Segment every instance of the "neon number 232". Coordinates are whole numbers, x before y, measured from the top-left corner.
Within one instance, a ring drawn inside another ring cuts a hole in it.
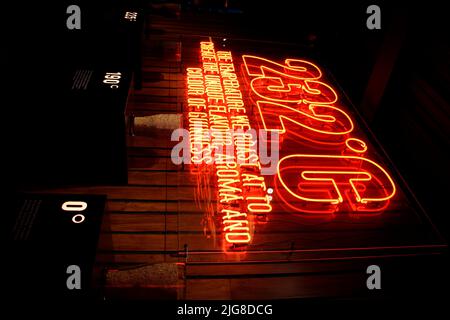
[[[299,133],[304,137],[314,137],[309,141],[332,142],[338,141],[337,145],[348,146],[357,141],[366,147],[363,140],[348,137],[355,127],[350,115],[337,106],[338,95],[332,87],[320,80],[322,76],[321,70],[314,63],[297,59],[285,59],[284,65],[261,57],[244,55],[243,60],[248,76],[252,77],[249,83],[252,92],[256,97],[256,105],[265,131],[276,131],[283,135],[288,132]],[[396,191],[395,184],[387,172],[374,161],[361,157],[362,153],[356,156],[313,154],[292,154],[281,159],[278,165],[278,178],[288,199],[283,199],[285,203],[298,203],[298,211],[318,213],[333,213],[346,203],[350,211],[379,211],[384,210]],[[351,151],[358,152],[354,147]]]

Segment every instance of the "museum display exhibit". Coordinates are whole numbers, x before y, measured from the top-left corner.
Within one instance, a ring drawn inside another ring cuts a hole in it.
[[[6,18],[6,90],[3,99],[6,141],[4,145],[6,198],[7,290],[14,299],[47,299],[104,303],[131,301],[179,301],[170,314],[206,316],[191,301],[263,301],[240,309],[208,310],[213,313],[269,314],[271,301],[393,301],[412,298],[440,301],[448,274],[448,232],[449,126],[449,36],[440,7],[366,3],[215,1],[73,1],[54,4],[33,3],[19,19],[30,22],[15,24],[16,15]]]

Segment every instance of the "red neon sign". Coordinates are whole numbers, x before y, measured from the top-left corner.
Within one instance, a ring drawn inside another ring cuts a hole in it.
[[[336,212],[341,204],[346,201],[350,204],[353,211],[377,211],[385,208],[390,198],[394,196],[396,189],[394,182],[389,175],[382,167],[372,160],[357,156],[315,155],[294,154],[282,158],[278,164],[278,178],[285,190],[301,202],[306,202],[309,206],[308,210],[314,207],[319,213],[322,208],[324,213]]]
[[[191,172],[206,172],[200,168],[207,166],[213,168],[215,179],[214,184],[217,189],[217,211],[222,217],[222,227],[225,243],[233,246],[247,244],[252,240],[253,215],[265,215],[273,209],[267,196],[265,181],[258,171],[261,167],[255,147],[253,136],[245,131],[251,129],[250,121],[244,103],[231,52],[227,51],[216,51],[212,42],[200,42],[202,68],[187,68],[187,82],[188,120],[192,166],[196,169]],[[207,199],[209,195],[200,191],[199,193],[205,195],[202,200]]]
[[[187,68],[187,125],[189,129],[191,172],[197,176],[198,186],[198,199],[215,203],[206,206],[213,216],[219,215],[225,248],[247,245],[252,241],[255,224],[266,221],[266,217],[272,210],[272,198],[296,212],[311,214],[332,214],[338,212],[383,212],[396,193],[395,183],[387,171],[371,157],[369,146],[359,132],[351,114],[340,101],[338,94],[325,79],[323,73],[317,65],[309,61],[297,59],[285,59],[283,63],[252,55],[243,55],[241,69],[250,94],[248,98],[243,96],[231,51],[216,51],[211,41],[200,42],[200,67]],[[280,137],[279,149],[280,155],[272,183],[261,174],[261,165],[254,138],[248,131],[254,127],[249,118],[248,110],[253,110],[260,128],[268,132],[278,133]],[[216,194],[212,195],[202,187],[206,180],[206,187],[215,186]],[[290,143],[294,142],[295,148],[286,147]],[[213,178],[205,180],[205,174]]]
[[[304,154],[299,150],[280,159],[277,169],[277,175],[281,188],[278,193],[281,200],[297,211],[307,213],[333,213],[341,210],[363,212],[379,212],[385,209],[396,192],[396,187],[391,177],[383,167],[374,161],[364,157],[368,149],[367,143],[362,139],[353,137],[355,127],[351,117],[338,102],[338,93],[322,79],[323,74],[318,66],[305,60],[287,59],[281,64],[258,56],[244,55],[243,60],[246,73],[251,79],[247,82],[250,88],[253,100],[257,107],[263,129],[267,131],[276,131],[282,135],[301,139],[306,147]],[[310,154],[310,149],[317,151]]]

